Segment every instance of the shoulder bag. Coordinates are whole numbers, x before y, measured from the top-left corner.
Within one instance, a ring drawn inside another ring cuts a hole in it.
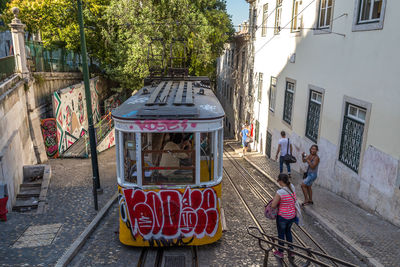
[[[287,150],[287,154],[285,155],[283,160],[285,161],[283,162],[290,163],[295,163],[297,162],[296,158],[292,155],[292,151],[290,149],[290,153],[289,155],[290,139],[288,138]]]
[[[274,220],[276,219],[278,212],[278,207],[276,208],[272,208],[272,201],[274,200],[270,200],[266,206],[265,204],[265,207],[264,214],[267,219]]]

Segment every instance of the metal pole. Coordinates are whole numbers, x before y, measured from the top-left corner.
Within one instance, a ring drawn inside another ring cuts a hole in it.
[[[94,183],[97,190],[101,192],[99,175],[97,154],[96,147],[96,142],[95,131],[93,123],[92,113],[91,98],[89,79],[89,72],[87,62],[87,53],[85,36],[84,31],[84,26],[82,12],[82,0],[77,0],[78,8],[78,18],[80,29],[81,49],[83,74],[85,91],[86,99],[86,103],[88,118],[88,129],[90,142],[91,156],[92,168]],[[94,198],[97,200],[97,197]]]

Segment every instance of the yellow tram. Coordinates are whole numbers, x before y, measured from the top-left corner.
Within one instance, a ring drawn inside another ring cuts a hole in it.
[[[208,77],[181,77],[179,78],[158,79],[146,85],[111,113],[115,123],[117,161],[117,172],[119,199],[120,241],[124,244],[134,246],[153,246],[200,245],[212,243],[220,239],[222,232],[220,207],[221,203],[222,160],[223,150],[223,119],[225,114],[218,100],[210,88]]]

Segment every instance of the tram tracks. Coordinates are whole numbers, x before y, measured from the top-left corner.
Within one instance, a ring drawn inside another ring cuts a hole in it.
[[[273,198],[273,194],[278,187],[276,185],[268,186],[271,192],[265,189],[266,185],[262,185],[259,181],[242,166],[238,162],[229,152],[229,151],[224,148],[224,153],[225,157],[243,179],[248,187],[249,191],[265,205]],[[329,256],[325,250],[312,236],[307,230],[302,227],[296,225],[294,231],[292,230],[294,238],[301,246],[309,248],[306,241],[299,235],[304,235],[312,244],[318,251],[313,251],[311,257],[315,259],[317,262],[321,262],[321,265],[330,266],[339,266],[335,263],[338,262],[346,266],[354,266],[338,259]],[[226,164],[224,164],[224,171],[229,181],[241,200],[247,211],[261,233],[265,233],[263,228],[248,204],[240,193],[238,188],[226,168]],[[330,261],[324,256],[328,256],[328,258],[335,259]],[[329,265],[325,262],[329,261]]]
[[[150,266],[159,267],[163,266],[166,267],[182,267],[180,266],[199,267],[198,258],[198,246],[189,246],[187,247],[179,247],[179,251],[174,250],[174,248],[170,248],[166,247],[155,248],[143,247],[140,254],[139,259],[136,265],[138,267],[146,267]]]

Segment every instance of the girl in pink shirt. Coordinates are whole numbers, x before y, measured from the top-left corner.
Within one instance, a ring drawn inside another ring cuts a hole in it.
[[[294,186],[290,182],[287,174],[280,173],[278,177],[278,182],[281,187],[277,192],[273,199],[271,206],[273,208],[279,207],[278,216],[277,214],[276,222],[278,234],[279,239],[285,240],[289,242],[293,242],[291,228],[296,219],[296,209],[295,205],[296,201],[296,195]],[[274,252],[274,255],[280,258],[283,258],[283,249],[279,248],[278,250]],[[279,245],[284,246],[284,242],[278,242]],[[290,258],[292,257],[291,253],[288,253]],[[289,248],[293,249],[290,245]]]

